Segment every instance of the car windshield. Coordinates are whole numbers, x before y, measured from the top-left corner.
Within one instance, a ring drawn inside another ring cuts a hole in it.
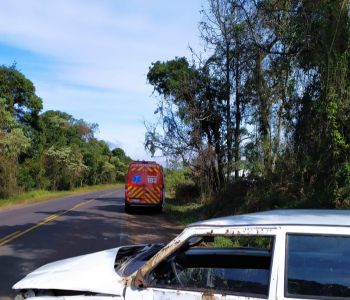
[[[125,247],[121,247],[118,252],[116,258],[114,267],[117,273],[122,276],[128,276],[136,271],[145,264],[145,262],[155,255],[163,246],[163,244],[149,244],[151,245],[146,245]]]
[[[166,260],[157,266],[155,270],[151,273],[150,282],[151,286],[161,286],[167,288],[175,288],[204,290],[214,288],[229,293],[243,295],[258,295],[264,298],[268,296],[272,251],[274,238],[266,236],[237,236],[233,237],[215,236],[198,236],[188,239],[184,246]]]

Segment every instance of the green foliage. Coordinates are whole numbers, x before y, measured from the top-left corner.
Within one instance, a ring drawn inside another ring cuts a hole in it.
[[[18,191],[16,178],[18,170],[18,159],[20,154],[24,152],[29,145],[29,139],[24,134],[23,130],[20,125],[11,114],[7,110],[8,106],[3,99],[0,99],[0,197],[5,197]]]
[[[100,182],[103,182],[110,183],[115,181],[115,175],[116,177],[115,170],[115,166],[107,161],[102,161],[99,167],[100,178]]]
[[[200,198],[200,190],[198,185],[192,180],[192,176],[191,172],[181,168],[164,168],[165,183],[165,187],[166,191],[168,197],[173,197],[178,201],[182,203],[192,202]]]
[[[346,161],[339,168],[336,173],[336,181],[337,185],[335,189],[335,204],[337,208],[350,209],[350,163]]]
[[[82,184],[84,172],[87,170],[87,166],[83,164],[83,159],[82,155],[78,149],[69,147],[65,147],[59,148],[52,145],[45,153],[45,164],[46,174],[50,180],[51,184],[50,188],[54,190],[59,189],[70,189],[77,186],[81,186]]]
[[[213,243],[214,247],[219,248],[236,248],[238,247],[243,248],[247,248],[249,247],[261,249],[272,250],[273,244],[273,239],[272,237],[264,236],[247,236],[241,235],[243,236],[234,236],[230,237],[220,236],[216,236]]]
[[[29,145],[29,141],[25,136],[23,130],[20,125],[15,119],[10,112],[6,111],[8,106],[3,99],[0,98],[0,155],[1,155],[10,159],[16,159],[22,151],[23,152]]]
[[[126,155],[123,149],[119,148],[116,148],[112,150],[112,156],[110,162],[115,166],[116,174],[116,180],[119,181],[124,181],[128,168],[129,165],[132,161],[132,159]]]
[[[111,151],[106,143],[95,138],[94,134],[97,129],[97,124],[90,124],[81,119],[76,119],[64,112],[58,111],[47,111],[41,114],[42,101],[35,93],[35,88],[32,82],[17,70],[15,66],[10,67],[0,66],[0,198],[7,197],[22,191],[28,191],[36,189],[68,190],[85,185],[92,185],[116,182],[118,180],[123,180],[129,163],[131,160],[122,149],[118,148]]]
[[[160,149],[166,155],[174,158],[193,170],[191,178],[202,191],[198,201],[205,199],[205,206],[216,214],[228,214],[277,208],[350,208],[349,163],[350,159],[350,30],[349,1],[341,0],[333,1],[275,0],[242,1],[234,0],[207,0],[200,28],[207,56],[194,55],[191,63],[182,58],[151,64],[147,79],[162,99],[158,104],[158,110],[163,128],[158,133],[155,127],[149,127],[146,143],[154,152]],[[186,194],[179,187],[180,198]],[[244,172],[245,176],[239,175],[238,170]]]
[[[165,212],[172,216],[177,222],[183,226],[193,223],[197,221],[205,219],[207,217],[203,211],[203,204],[191,199],[191,201],[185,202],[181,200],[171,198],[166,200]]]
[[[171,169],[167,168],[164,170],[165,180],[165,184],[166,192],[172,195],[174,195],[174,194],[176,190],[180,185],[188,183],[190,181],[188,172],[182,169]]]
[[[20,166],[19,172],[17,178],[17,184],[26,191],[28,191],[32,190],[36,188],[36,184],[35,177],[31,175],[33,169],[31,168],[29,159],[25,163]]]
[[[35,93],[35,88],[32,82],[26,78],[23,74],[16,69],[16,64],[10,67],[0,66],[0,98],[4,99],[7,106],[10,112],[13,113],[15,118],[24,124],[29,124],[32,126],[36,126],[36,118],[42,108],[42,101]]]
[[[159,134],[153,125],[147,125],[145,147],[152,153],[159,149],[166,155],[177,161],[181,161],[186,168],[191,168],[194,176],[202,179],[197,181],[204,187],[209,186],[214,190],[218,189],[223,182],[224,170],[222,136],[223,124],[222,117],[224,110],[222,103],[222,81],[218,78],[211,78],[207,66],[197,66],[188,62],[186,58],[176,58],[173,60],[153,63],[147,75],[148,82],[153,85],[154,89],[161,97],[157,107],[156,113],[160,119],[163,134]],[[197,156],[193,157],[195,152]]]

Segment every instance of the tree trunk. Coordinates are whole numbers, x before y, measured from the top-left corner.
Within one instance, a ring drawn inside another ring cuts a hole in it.
[[[272,172],[276,171],[275,170],[277,158],[280,150],[280,144],[282,129],[283,113],[286,101],[289,76],[289,71],[287,68],[286,73],[285,79],[284,81],[283,92],[281,96],[281,105],[278,112],[277,130],[277,134],[274,141],[274,151],[272,161]]]
[[[271,148],[270,123],[270,111],[271,109],[267,93],[267,89],[263,73],[262,66],[262,62],[264,55],[261,50],[257,58],[256,64],[257,86],[258,97],[259,105],[258,109],[259,113],[259,130],[261,138],[261,142],[263,154],[264,169],[266,174],[270,174],[272,165]]]
[[[240,80],[240,76],[239,67],[240,69],[239,60],[239,48],[238,50],[235,63],[235,120],[234,141],[234,149],[235,171],[235,180],[237,180],[239,176],[240,151],[240,133],[241,117],[242,119],[241,112],[241,107],[240,90],[239,86]],[[238,45],[238,41],[236,38],[237,48],[240,46]]]
[[[228,42],[226,44],[226,62],[225,66],[226,78],[226,120],[227,142],[227,180],[229,183],[231,174],[232,154],[232,146],[231,125],[231,109],[230,96],[231,92],[230,83],[230,46]]]

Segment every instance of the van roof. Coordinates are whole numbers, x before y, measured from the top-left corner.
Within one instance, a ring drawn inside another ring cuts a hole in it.
[[[130,163],[130,165],[133,164],[159,164],[157,162],[153,161],[134,161]]]
[[[260,212],[217,218],[199,222],[188,225],[188,227],[201,226],[233,226],[276,225],[298,225],[333,226],[350,226],[350,210],[302,209],[286,209],[284,210],[275,210]]]

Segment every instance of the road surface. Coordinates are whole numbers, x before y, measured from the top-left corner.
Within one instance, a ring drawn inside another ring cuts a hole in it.
[[[11,299],[14,295],[11,290],[11,286],[29,272],[44,264],[53,261],[128,244],[156,242],[167,242],[181,231],[161,214],[153,214],[149,211],[145,213],[138,212],[132,215],[124,213],[124,189],[119,189],[94,192],[82,195],[67,197],[33,205],[8,209],[0,211],[0,299]]]

